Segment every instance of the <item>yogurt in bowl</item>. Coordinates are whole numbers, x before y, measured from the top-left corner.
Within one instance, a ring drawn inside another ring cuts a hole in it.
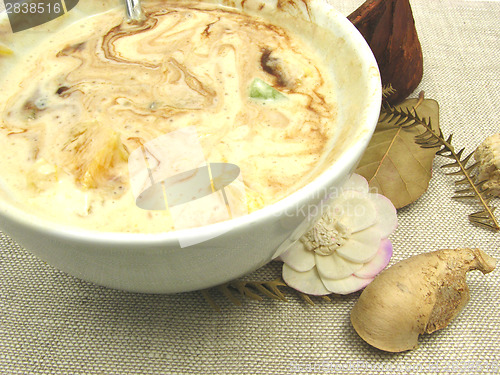
[[[129,23],[124,20],[124,9],[114,2],[80,4],[66,16],[33,29],[8,35],[5,42],[15,53],[0,59],[2,70],[0,98],[2,200],[0,200],[1,228],[27,249],[58,268],[80,278],[114,288],[141,292],[172,293],[209,287],[241,276],[263,265],[282,252],[309,228],[335,190],[353,171],[372,134],[378,118],[381,96],[380,76],[371,51],[352,24],[323,1],[275,3],[249,0],[235,3],[146,1],[144,23]]]

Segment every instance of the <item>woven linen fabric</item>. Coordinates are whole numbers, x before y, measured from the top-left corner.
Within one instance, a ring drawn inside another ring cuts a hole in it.
[[[386,353],[373,348],[360,339],[350,324],[349,314],[359,295],[335,296],[330,303],[317,298],[315,306],[307,305],[294,291],[287,291],[288,303],[265,298],[259,302],[242,298],[240,306],[234,305],[216,291],[211,293],[222,312],[216,312],[204,299],[200,292],[166,295],[137,294],[104,288],[71,277],[44,263],[16,244],[6,235],[0,233],[0,374],[203,374],[380,374],[447,374],[451,373],[490,374],[500,373],[500,269],[485,276],[476,271],[467,276],[472,298],[462,313],[446,329],[421,337],[419,349],[397,354]],[[424,54],[424,77],[414,96],[421,90],[440,103],[440,123],[444,134],[454,133],[454,144],[472,151],[489,135],[500,132],[498,112],[500,105],[500,1],[412,0],[411,4]],[[438,168],[447,161],[437,156],[429,189],[420,199],[398,212],[399,227],[391,237],[395,249],[391,264],[415,254],[445,248],[478,247],[500,260],[500,234],[470,225],[466,216],[476,208],[473,204],[452,201],[454,179]],[[248,280],[271,279],[279,275],[281,265],[273,263],[247,276]],[[361,4],[361,0],[330,0],[346,16]]]

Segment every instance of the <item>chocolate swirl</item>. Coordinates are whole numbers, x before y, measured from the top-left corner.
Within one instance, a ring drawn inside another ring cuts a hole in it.
[[[316,164],[323,152],[325,145],[335,134],[336,113],[335,92],[321,60],[296,35],[263,19],[216,6],[197,3],[176,4],[163,1],[148,4],[146,22],[139,24],[126,23],[120,16],[121,9],[96,16],[95,29],[76,26],[55,36],[51,43],[45,45],[36,62],[19,81],[19,89],[4,105],[2,128],[12,137],[23,137],[33,143],[32,162],[42,158],[70,175],[87,163],[67,162],[68,158],[94,158],[98,150],[86,156],[83,148],[72,154],[67,151],[77,149],[82,134],[111,134],[121,153],[105,168],[114,169],[97,180],[105,184],[106,178],[120,183],[121,192],[126,189],[126,167],[118,165],[126,153],[163,134],[188,126],[195,125],[208,162],[230,162],[240,167],[246,186],[261,197],[265,203],[271,203],[285,196],[302,184],[301,180]],[[277,103],[255,100],[249,97],[249,87],[255,78],[265,81],[281,92],[287,99]],[[91,185],[97,197],[103,186]],[[95,130],[104,126],[107,131]],[[83,177],[74,175],[76,181]]]

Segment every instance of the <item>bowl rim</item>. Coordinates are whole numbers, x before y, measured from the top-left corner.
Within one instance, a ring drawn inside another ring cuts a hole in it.
[[[26,211],[0,197],[0,216],[35,232],[42,233],[56,237],[74,240],[85,243],[98,243],[102,245],[112,245],[123,244],[134,245],[146,243],[150,245],[160,244],[165,245],[178,243],[180,237],[195,238],[219,231],[226,232],[235,230],[272,217],[280,217],[289,209],[297,206],[300,201],[319,192],[332,181],[339,178],[340,173],[344,171],[339,165],[350,165],[354,166],[370,141],[378,119],[382,98],[382,88],[380,74],[376,60],[369,46],[363,37],[351,22],[332,5],[325,0],[313,0],[309,2],[326,8],[324,13],[328,12],[328,18],[334,17],[344,35],[348,37],[352,43],[356,43],[356,50],[363,65],[363,70],[372,70],[371,74],[367,74],[367,91],[371,97],[368,104],[364,109],[364,121],[359,125],[360,129],[366,129],[349,147],[342,151],[335,161],[311,181],[304,186],[276,202],[243,216],[220,222],[193,228],[165,232],[147,233],[137,233],[102,231],[63,224]]]

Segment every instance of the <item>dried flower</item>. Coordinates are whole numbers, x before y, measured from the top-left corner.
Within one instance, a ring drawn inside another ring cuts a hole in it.
[[[484,189],[490,189],[489,193],[497,197],[500,197],[500,132],[485,139],[481,145],[477,149],[474,154],[474,158],[478,162],[477,181],[485,181],[483,185]]]
[[[379,194],[370,193],[367,181],[361,176],[354,174],[342,188],[337,198],[329,204],[324,214],[310,231],[303,236],[280,257],[283,262],[283,280],[291,287],[309,295],[346,294],[362,289],[372,281],[376,275],[386,267],[392,255],[392,244],[387,238],[397,227],[396,210],[389,199]]]

